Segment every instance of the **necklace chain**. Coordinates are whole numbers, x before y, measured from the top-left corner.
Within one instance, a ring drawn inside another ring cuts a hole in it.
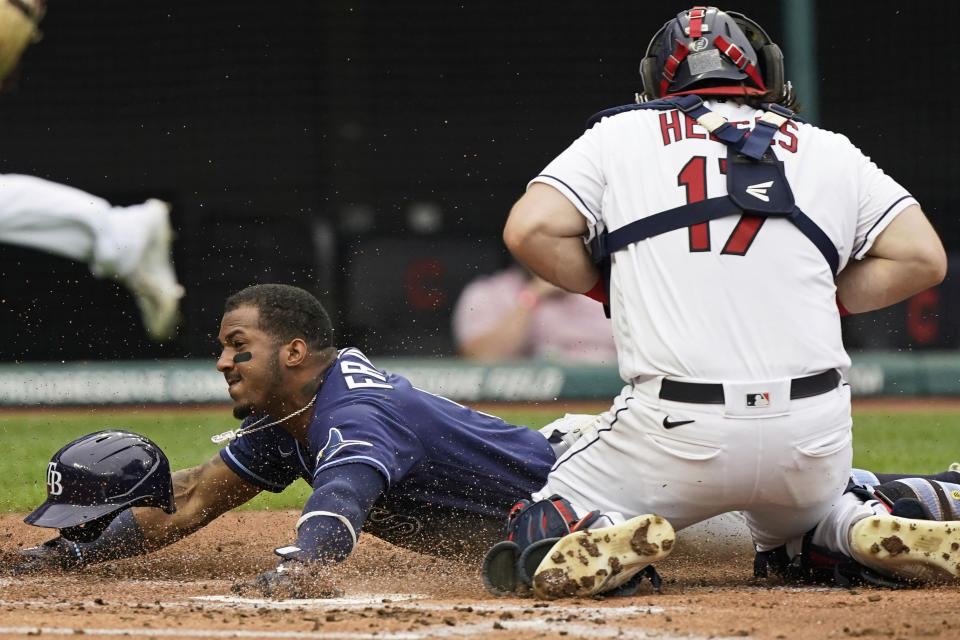
[[[258,431],[275,426],[303,413],[315,403],[316,396],[315,394],[306,405],[299,409],[278,420],[262,425],[260,424],[269,418],[269,416],[265,416],[256,422],[247,427],[234,430],[229,430],[211,437],[211,441],[216,444],[223,444]]]

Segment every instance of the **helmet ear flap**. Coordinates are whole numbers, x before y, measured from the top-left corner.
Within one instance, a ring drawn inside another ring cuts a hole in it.
[[[648,99],[653,99],[661,97],[659,94],[659,76],[658,72],[657,55],[645,57],[642,61],[639,69],[643,85],[644,93]]]
[[[779,46],[773,42],[762,46],[759,52],[762,62],[762,67],[764,75],[764,81],[769,96],[775,100],[784,96],[785,92],[785,80],[784,61],[782,52]]]

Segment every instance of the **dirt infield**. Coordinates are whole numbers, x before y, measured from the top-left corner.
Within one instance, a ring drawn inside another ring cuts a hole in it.
[[[236,582],[248,580],[276,564],[272,548],[290,541],[297,512],[231,512],[193,536],[148,557],[104,564],[79,573],[14,578],[9,571],[17,548],[42,542],[45,531],[24,525],[17,515],[0,515],[0,637],[83,634],[87,637],[220,637],[353,639],[486,638],[748,638],[781,639],[832,638],[960,638],[959,586],[896,591],[877,589],[795,589],[769,582],[757,583],[751,578],[752,558],[749,553],[728,552],[719,560],[695,554],[682,546],[659,567],[666,581],[661,595],[645,584],[637,596],[626,598],[569,599],[548,603],[518,597],[493,597],[482,588],[475,563],[438,559],[396,548],[365,535],[349,560],[327,570],[320,578],[344,592],[336,598],[277,601],[236,597],[229,588]]]
[[[490,596],[481,586],[476,561],[441,560],[394,547],[365,535],[348,561],[324,571],[319,584],[342,591],[337,597],[303,600],[269,600],[238,597],[230,588],[277,564],[272,548],[291,542],[298,512],[231,512],[191,537],[150,556],[91,567],[83,572],[29,577],[13,576],[8,568],[17,561],[16,549],[43,542],[48,532],[22,524],[22,515],[0,514],[0,639],[44,635],[83,635],[89,637],[279,638],[346,639],[494,638],[505,639],[601,638],[686,639],[728,638],[789,639],[854,638],[889,639],[960,638],[960,585],[896,591],[877,589],[799,589],[752,578],[752,556],[740,541],[709,540],[693,546],[681,535],[676,553],[658,567],[666,582],[660,595],[646,583],[637,596],[626,598],[571,599],[545,603],[526,598]],[[854,411],[898,413],[960,411],[960,399],[855,399]],[[485,410],[509,408],[557,413],[556,405],[513,405],[484,406]],[[565,411],[596,411],[603,408],[586,402],[582,407],[562,406]],[[155,411],[155,407],[132,407],[127,411]],[[228,415],[229,407],[208,407]],[[112,412],[125,409],[100,407],[97,411]],[[48,409],[44,412],[68,412],[67,408]],[[187,405],[163,410],[196,409]]]

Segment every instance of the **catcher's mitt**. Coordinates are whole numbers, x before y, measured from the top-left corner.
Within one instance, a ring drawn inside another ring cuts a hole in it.
[[[570,503],[556,494],[548,499],[535,502],[521,500],[509,511],[506,529],[507,539],[496,544],[486,553],[482,568],[482,578],[486,588],[496,595],[526,591],[532,583],[532,575],[543,558],[561,537],[590,525],[599,518],[599,511],[593,511],[578,520]]]

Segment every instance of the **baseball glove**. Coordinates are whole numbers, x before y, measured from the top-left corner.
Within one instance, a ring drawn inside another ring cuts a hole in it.
[[[510,592],[524,592],[532,583],[533,574],[543,558],[561,537],[590,525],[599,517],[599,512],[595,511],[578,520],[570,503],[557,494],[548,499],[535,502],[521,500],[509,511],[506,530],[507,539],[496,544],[487,553],[482,564],[482,577],[485,587],[494,595],[503,595]]]

